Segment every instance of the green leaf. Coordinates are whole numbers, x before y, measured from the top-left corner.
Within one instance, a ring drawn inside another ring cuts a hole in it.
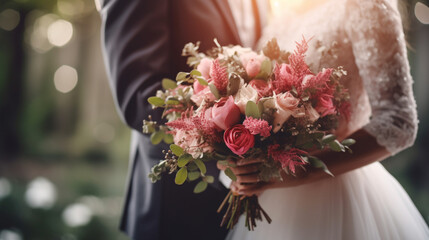
[[[158,107],[162,107],[164,104],[164,100],[158,97],[149,97],[148,100],[149,103],[154,106]]]
[[[172,135],[170,134],[165,134],[163,140],[166,144],[172,144],[174,141],[174,139]]]
[[[323,142],[321,143],[327,144],[335,140],[336,138],[336,136],[332,134],[327,134],[329,135],[324,136],[321,141]]]
[[[261,64],[260,71],[256,77],[254,78],[259,79],[267,79],[271,73],[272,69],[272,65],[270,60],[269,59],[265,59]]]
[[[169,97],[167,98],[165,103],[168,105],[176,105],[180,104],[180,102],[177,98],[171,97]]]
[[[353,139],[346,139],[341,142],[344,146],[350,146],[356,143],[357,142]]]
[[[206,174],[207,170],[205,164],[199,159],[194,159],[194,163],[197,165],[200,170],[202,174]]]
[[[225,160],[219,160],[218,163],[224,166],[231,167],[236,167],[236,164],[230,163],[229,161]]]
[[[195,186],[195,187],[193,192],[196,193],[200,193],[206,190],[207,186],[208,186],[207,182],[201,181]]]
[[[245,114],[248,117],[252,117],[256,119],[262,118],[261,117],[261,112],[260,114],[258,106],[255,102],[251,101],[248,101],[246,105]]]
[[[152,144],[155,145],[159,144],[163,139],[165,134],[164,131],[158,131],[153,133],[152,132],[150,139]]]
[[[177,156],[179,156],[179,157],[184,154],[184,150],[179,146],[174,144],[171,144],[170,147],[170,149],[173,153],[174,154]]]
[[[179,72],[176,76],[176,81],[180,81],[186,79],[186,78],[188,74],[189,73],[183,72]]]
[[[310,164],[312,166],[316,168],[321,168],[324,172],[333,177],[335,176],[329,171],[329,170],[324,162],[316,157],[310,156],[309,156],[307,160]]]
[[[210,90],[217,100],[218,98],[219,100],[220,96],[219,91],[218,90],[214,84],[213,83],[209,83],[209,86]]]
[[[175,182],[177,185],[181,185],[186,181],[188,174],[187,168],[186,167],[182,167],[184,168],[178,169],[180,170],[176,173]]]
[[[201,72],[198,72],[200,71],[193,69],[195,70],[193,70],[190,72],[191,76],[202,76]]]
[[[226,170],[224,171],[227,176],[233,181],[236,181],[237,179],[237,177],[236,176],[230,168],[226,168],[228,169],[224,169]]]
[[[197,79],[200,84],[204,86],[208,86],[208,82],[203,78],[202,77],[198,77]]]
[[[186,154],[181,155],[178,159],[178,165],[179,167],[183,167],[192,159],[192,155],[186,153]]]
[[[214,181],[214,177],[212,176],[206,176],[205,178],[204,176],[204,181],[208,183],[213,183]]]
[[[189,181],[193,181],[199,178],[201,175],[199,171],[191,171],[193,172],[188,172],[188,177]]]
[[[344,152],[345,150],[344,146],[337,140],[333,140],[335,141],[332,141],[329,143],[329,147],[334,151],[339,152]]]
[[[187,165],[187,167],[189,171],[194,171],[198,170],[198,166],[192,161]]]
[[[165,77],[162,81],[162,87],[165,89],[175,89],[177,87],[177,83],[174,81],[170,79],[166,78]]]

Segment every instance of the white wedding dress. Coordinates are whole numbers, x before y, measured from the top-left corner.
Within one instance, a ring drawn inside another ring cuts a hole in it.
[[[341,130],[350,133],[363,127],[376,138],[378,143],[394,154],[413,144],[416,136],[417,127],[416,106],[412,90],[412,84],[401,20],[395,0],[330,0],[304,13],[298,14],[286,10],[265,29],[260,45],[275,36],[282,49],[293,50],[296,46],[295,41],[300,41],[303,35],[306,39],[312,38],[307,55],[307,61],[313,69],[319,70],[324,67],[344,66],[348,73],[344,83],[350,91],[352,107],[351,121],[343,126]],[[397,181],[377,162],[353,171],[329,179],[297,187],[267,190],[259,197],[260,203],[273,220],[271,224],[259,222],[254,232],[245,229],[243,216],[226,239],[241,240],[275,240],[279,239],[304,240],[320,239],[325,240],[351,239],[362,240],[379,240],[405,239],[410,240],[429,239],[429,228],[407,194]]]

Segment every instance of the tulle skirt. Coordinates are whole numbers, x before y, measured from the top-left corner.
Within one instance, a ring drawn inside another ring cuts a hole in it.
[[[227,239],[234,240],[300,240],[325,239],[334,240],[338,239],[357,240],[396,239],[429,240],[429,229],[422,217],[409,197],[402,187],[384,168],[379,162],[367,166],[333,178],[293,188],[277,189],[272,189],[265,192],[259,197],[261,205],[273,220],[271,224],[261,221],[253,232],[247,230],[244,226],[244,218],[242,217],[237,225],[228,235]]]

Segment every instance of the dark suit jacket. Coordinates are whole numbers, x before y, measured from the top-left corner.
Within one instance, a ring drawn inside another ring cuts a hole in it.
[[[161,79],[167,77],[174,79],[176,72],[189,70],[185,58],[180,56],[185,43],[201,41],[201,50],[207,50],[214,46],[213,39],[217,38],[221,45],[241,44],[227,0],[105,0],[102,4],[101,15],[105,60],[109,76],[111,88],[121,117],[134,130],[131,153],[130,177],[121,228],[133,239],[223,239],[227,231],[218,227],[221,215],[216,214],[216,209],[226,194],[225,189],[210,186],[203,194],[192,194],[193,184],[186,183],[181,186],[175,186],[172,176],[165,176],[161,182],[152,185],[147,176],[151,167],[162,158],[161,149],[166,146],[152,146],[148,137],[141,134],[142,122],[149,115],[160,117],[159,111],[154,111],[147,102],[147,98],[155,95],[157,89],[161,89]],[[217,178],[215,166],[211,166],[213,175]]]

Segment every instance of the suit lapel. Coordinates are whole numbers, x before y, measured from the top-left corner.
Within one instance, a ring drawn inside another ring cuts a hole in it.
[[[219,11],[222,15],[228,26],[231,32],[232,36],[237,43],[241,44],[241,41],[239,36],[237,27],[233,17],[232,12],[229,6],[228,0],[213,0],[217,7]]]

